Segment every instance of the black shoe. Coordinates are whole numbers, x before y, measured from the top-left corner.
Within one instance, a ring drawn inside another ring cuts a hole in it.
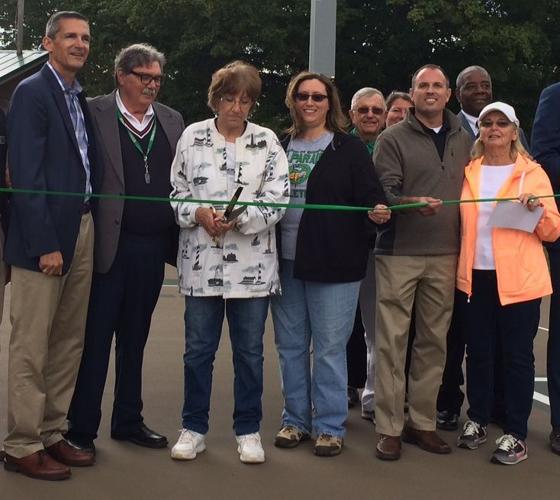
[[[560,428],[557,427],[552,430],[549,437],[550,443],[551,448],[553,452],[560,455]]]
[[[72,446],[80,450],[91,453],[95,455],[96,449],[93,440],[87,439],[71,438],[65,437],[66,441]]]
[[[78,449],[95,454],[96,450],[94,443],[94,439],[90,438],[88,434],[84,434],[76,433],[70,430],[63,435],[65,440],[71,445]]]
[[[117,440],[128,441],[143,447],[154,448],[165,448],[168,444],[167,438],[165,436],[161,435],[150,429],[146,425],[142,424],[141,425],[136,432],[124,434],[116,433],[111,433],[111,438]]]
[[[458,429],[458,421],[459,415],[455,413],[451,412],[447,410],[437,411],[436,424],[437,429],[442,430],[449,431],[453,431]]]
[[[359,396],[358,389],[354,387],[348,386],[347,389],[348,409],[353,407],[360,401]]]

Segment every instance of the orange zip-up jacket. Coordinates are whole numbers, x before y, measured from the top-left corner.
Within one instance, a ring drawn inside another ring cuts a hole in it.
[[[555,241],[560,235],[560,215],[553,198],[542,198],[544,213],[533,233],[512,229],[494,228],[492,232],[493,251],[496,271],[498,292],[501,305],[516,303],[539,298],[552,293],[552,287],[542,241]],[[538,164],[518,153],[513,173],[499,191],[497,198],[517,197],[521,194],[528,193],[535,195],[549,195],[553,193],[548,176]],[[475,254],[477,233],[478,203],[465,203],[460,206],[461,224],[461,243],[457,274],[457,288],[466,293],[470,297],[472,293],[472,271]],[[482,157],[471,161],[466,168],[461,199],[479,199]]]

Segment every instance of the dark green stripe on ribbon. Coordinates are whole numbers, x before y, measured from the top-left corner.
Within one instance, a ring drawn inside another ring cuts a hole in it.
[[[195,203],[203,205],[227,205],[230,200],[218,200],[187,198],[173,199],[167,197],[90,193],[89,198],[152,202],[177,204],[186,203]],[[311,210],[319,210],[342,211],[358,212],[371,211],[373,207],[342,205],[320,204],[312,204],[280,203],[253,201],[238,201],[235,205],[244,206],[255,206],[275,208],[293,208]],[[85,193],[9,188],[0,188],[0,193],[15,194],[29,194],[53,196],[71,196],[84,198]],[[443,200],[443,205],[455,205],[465,203],[479,203],[509,201],[514,201],[519,199],[515,197],[508,198],[487,198],[460,200]],[[391,211],[396,211],[408,209],[421,208],[430,205],[427,203],[419,202],[414,203],[394,205],[390,207]],[[532,199],[549,198],[555,198],[560,197],[560,193],[551,195],[533,196]]]

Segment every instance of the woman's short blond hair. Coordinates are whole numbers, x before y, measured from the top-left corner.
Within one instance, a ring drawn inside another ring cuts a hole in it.
[[[219,69],[213,73],[210,85],[208,91],[208,106],[216,113],[220,99],[226,95],[234,95],[244,91],[252,101],[254,106],[261,93],[262,83],[258,70],[252,65],[246,62],[240,60],[236,60]]]
[[[297,112],[295,102],[295,95],[298,91],[300,85],[303,81],[315,79],[318,80],[325,85],[330,106],[326,118],[326,128],[333,132],[345,132],[348,126],[348,120],[342,110],[340,100],[337,89],[332,80],[323,74],[304,71],[293,77],[288,86],[285,101],[285,103],[289,110],[292,120],[292,125],[285,131],[294,138],[303,131],[303,123]]]

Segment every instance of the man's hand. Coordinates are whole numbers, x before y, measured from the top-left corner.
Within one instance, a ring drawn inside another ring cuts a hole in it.
[[[442,206],[442,200],[429,197],[411,197],[413,196],[401,199],[401,203],[427,203],[427,205],[423,207],[416,209],[421,215],[426,216],[431,216],[435,215],[439,211]]]
[[[382,204],[378,204],[372,210],[368,212],[368,216],[370,220],[377,224],[381,224],[385,223],[390,219],[391,215],[391,211],[387,206]]]
[[[405,204],[424,203],[428,204],[426,206],[419,208],[412,208],[404,210],[399,211],[399,213],[409,213],[413,211],[418,211],[421,215],[428,216],[432,216],[436,214],[440,209],[443,204],[442,200],[429,197],[406,196],[402,196],[399,200],[399,204]]]
[[[47,275],[52,276],[62,276],[63,259],[60,251],[56,251],[40,256],[39,263],[39,267],[42,272]]]

